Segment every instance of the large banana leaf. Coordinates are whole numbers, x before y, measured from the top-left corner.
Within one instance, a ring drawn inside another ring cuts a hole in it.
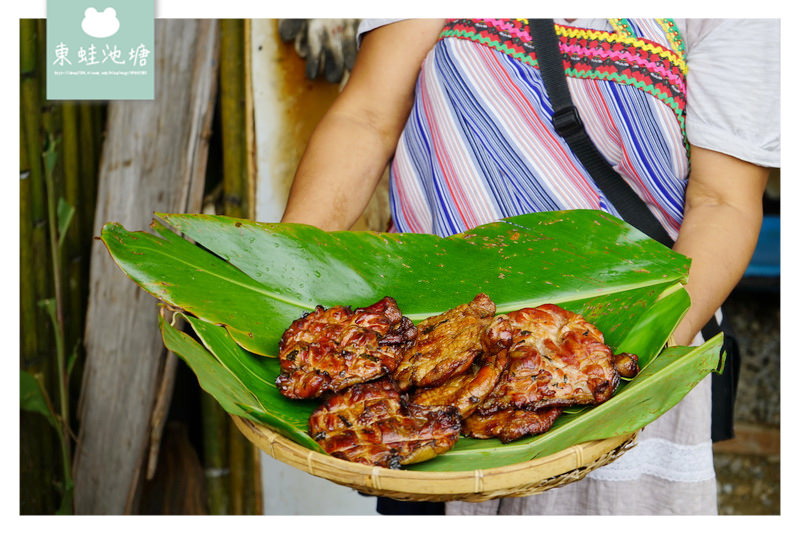
[[[227,412],[268,425],[289,438],[311,449],[322,451],[307,432],[307,421],[318,402],[306,401],[293,401],[286,398],[277,391],[275,380],[280,370],[276,359],[260,357],[246,352],[234,342],[224,328],[207,323],[187,315],[182,315],[190,324],[200,342],[169,324],[160,315],[159,322],[165,346],[183,359],[195,373],[202,388],[214,397]]]
[[[201,247],[190,243],[156,220],[152,225],[158,235],[128,231],[118,224],[106,224],[101,236],[117,264],[137,283],[159,299],[211,323],[224,325],[238,343],[253,353],[275,356],[279,337],[292,320],[318,305],[367,305],[387,295],[393,296],[404,313],[416,321],[471,300],[481,290],[495,301],[500,312],[551,302],[583,314],[603,331],[609,344],[615,346],[627,335],[639,316],[666,291],[675,290],[687,277],[688,259],[667,249],[616,218],[597,211],[579,210],[520,215],[444,239],[433,235],[360,232],[325,232],[310,226],[291,224],[263,224],[218,216],[194,215],[158,215]]]
[[[464,438],[447,454],[412,468],[428,470],[458,470],[507,464],[550,453],[578,442],[630,432],[648,423],[675,403],[718,363],[719,339],[696,349],[673,348],[656,358],[690,304],[684,288],[689,260],[651,240],[618,219],[596,211],[571,211],[524,215],[489,224],[450,238],[422,235],[361,232],[325,232],[305,225],[263,224],[217,216],[161,214],[160,218],[192,241],[183,238],[157,220],[152,224],[157,234],[130,232],[116,224],[106,224],[101,235],[115,261],[135,282],[173,308],[182,309],[198,340],[161,321],[165,345],[185,359],[196,373],[200,383],[228,412],[267,424],[306,447],[319,449],[306,433],[306,419],[317,403],[289,401],[278,394],[273,382],[279,371],[275,356],[279,337],[291,321],[318,305],[366,305],[391,294],[405,314],[416,321],[470,300],[478,292],[485,292],[497,303],[498,313],[549,302],[583,314],[600,328],[613,349],[639,354],[644,371],[601,407],[571,410],[549,433],[502,446],[497,440],[478,441]]]

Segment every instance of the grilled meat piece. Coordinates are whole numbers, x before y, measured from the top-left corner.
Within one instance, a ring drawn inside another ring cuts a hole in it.
[[[342,392],[329,396],[321,406],[313,412],[309,420],[309,433],[327,453],[339,458],[355,462],[392,468],[398,468],[402,465],[428,460],[450,449],[458,439],[461,423],[457,410],[453,407],[424,407],[408,403],[390,379],[385,378],[374,382],[355,385]]]
[[[465,373],[454,376],[437,386],[417,389],[412,393],[411,402],[418,405],[435,406],[444,406],[451,405],[457,408],[462,419],[469,417],[494,388],[508,362],[507,350],[502,350],[495,354],[486,354],[474,362],[469,370]]]
[[[276,381],[278,388],[283,395],[296,399],[316,398],[326,391],[339,391],[349,386],[378,378],[395,370],[402,357],[404,349],[412,344],[416,336],[416,329],[410,319],[402,315],[394,299],[386,297],[370,306],[351,311],[349,307],[337,306],[327,309],[318,305],[314,311],[293,322],[281,338],[279,355],[281,372]]]
[[[610,398],[619,383],[619,375],[611,349],[604,343],[603,334],[581,316],[550,303],[534,308],[526,308],[496,317],[487,330],[484,340],[488,350],[508,349],[510,362],[495,389],[478,408],[477,412],[484,415],[511,408],[532,410],[552,406],[566,406],[578,404],[599,404]]]
[[[425,319],[417,325],[418,333],[415,345],[408,350],[393,376],[401,390],[407,390],[413,385],[423,387],[439,385],[451,377],[465,372],[477,356],[482,353],[481,338],[495,311],[495,304],[487,295],[480,293],[470,303],[461,305],[442,314]]]
[[[638,356],[634,354],[624,353],[621,353],[614,355],[614,367],[621,376],[627,378],[632,378],[639,374]]]
[[[474,414],[463,421],[462,431],[464,435],[475,438],[484,439],[495,437],[499,438],[504,444],[525,436],[543,433],[549,430],[563,410],[563,407],[549,407],[532,411],[520,409],[505,409],[486,415]]]

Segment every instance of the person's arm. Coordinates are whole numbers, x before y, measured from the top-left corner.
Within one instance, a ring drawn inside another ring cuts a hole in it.
[[[347,84],[313,132],[295,175],[282,222],[299,222],[313,225],[325,230],[348,230],[363,212],[394,150],[413,103],[415,83],[423,60],[436,41],[444,22],[439,19],[419,19],[397,22],[374,29],[365,35],[352,72]]]
[[[762,222],[762,198],[768,176],[768,169],[715,151],[691,146],[691,169],[686,193],[684,219],[674,249],[692,259],[687,289],[692,301],[691,308],[675,332],[674,339],[678,344],[688,345],[730,293],[744,273],[754,251]]]

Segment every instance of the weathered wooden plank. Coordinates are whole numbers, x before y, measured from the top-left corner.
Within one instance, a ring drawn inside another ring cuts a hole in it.
[[[147,227],[155,210],[175,212],[200,211],[216,82],[218,29],[215,20],[157,20],[155,30],[156,99],[152,101],[116,101],[109,104],[106,142],[103,147],[94,228],[96,236],[105,222],[114,220],[134,229]],[[158,331],[155,300],[136,286],[116,267],[100,241],[93,242],[85,344],[87,354],[80,410],[81,427],[75,454],[75,510],[82,514],[120,514],[134,511],[151,428],[152,412],[163,376],[164,350]]]

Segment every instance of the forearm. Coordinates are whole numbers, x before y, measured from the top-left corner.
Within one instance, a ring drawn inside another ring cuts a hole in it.
[[[687,287],[691,300],[691,306],[675,333],[675,341],[682,345],[688,345],[721,305],[741,278],[754,251],[762,219],[760,205],[756,212],[743,210],[726,204],[706,204],[687,209],[679,237],[672,249],[692,259]]]
[[[674,334],[677,344],[689,344],[731,292],[741,278],[750,260],[756,245],[762,221],[762,197],[769,170],[720,153],[692,146],[692,169],[686,193],[684,219],[674,249],[692,259],[687,287],[691,300],[691,307]]]
[[[334,112],[326,115],[315,130],[297,170],[282,222],[299,222],[314,225],[327,231],[349,229],[362,213],[374,191],[393,149],[391,141],[386,139],[367,122],[343,113]]]
[[[394,150],[413,103],[415,83],[424,57],[435,43],[443,23],[440,19],[418,19],[398,22],[375,29],[365,36],[347,85],[315,130],[298,167],[282,221],[308,223],[325,230],[349,229],[364,210]]]

